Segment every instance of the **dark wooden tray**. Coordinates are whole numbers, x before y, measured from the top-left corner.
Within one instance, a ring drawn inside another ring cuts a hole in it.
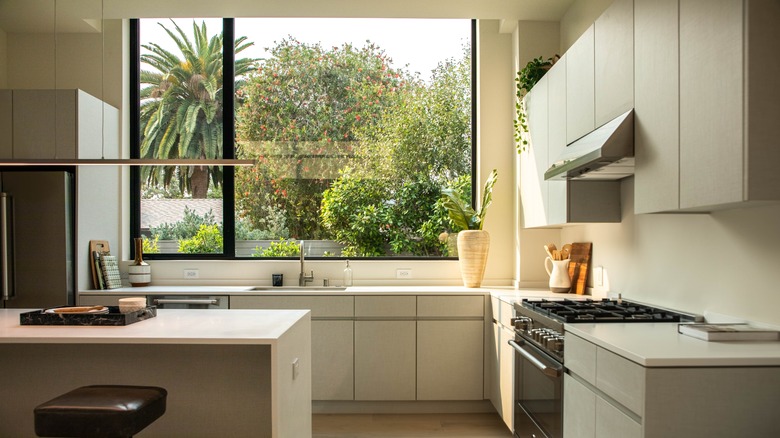
[[[152,306],[134,312],[124,313],[120,313],[118,306],[107,306],[110,312],[101,314],[91,313],[45,313],[45,309],[28,312],[20,314],[20,325],[48,325],[57,326],[68,325],[91,326],[122,326],[131,324],[151,318],[156,317],[156,307]]]

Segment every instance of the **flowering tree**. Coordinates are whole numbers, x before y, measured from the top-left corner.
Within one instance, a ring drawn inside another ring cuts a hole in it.
[[[338,47],[324,48],[317,44],[305,44],[288,37],[271,49],[271,57],[260,62],[259,67],[249,74],[245,85],[238,92],[243,104],[238,111],[236,128],[239,146],[238,157],[257,159],[258,166],[237,169],[236,184],[237,210],[259,229],[271,224],[263,223],[274,211],[281,213],[291,237],[313,239],[326,237],[318,219],[322,194],[338,176],[338,171],[354,157],[356,146],[356,131],[375,126],[387,110],[397,105],[397,96],[406,83],[401,73],[389,68],[389,60],[383,51],[370,44],[360,50],[348,44]]]

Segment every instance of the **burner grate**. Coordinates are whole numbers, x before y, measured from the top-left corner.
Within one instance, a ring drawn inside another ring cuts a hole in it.
[[[568,323],[585,322],[677,322],[688,319],[685,315],[632,302],[607,299],[599,301],[590,299],[580,300],[563,299],[559,300],[538,299],[540,300],[523,299],[522,306],[557,320]]]

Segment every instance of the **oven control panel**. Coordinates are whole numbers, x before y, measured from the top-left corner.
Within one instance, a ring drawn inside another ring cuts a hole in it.
[[[539,321],[534,321],[531,317],[522,316],[514,319],[514,326],[517,334],[527,341],[532,341],[532,343],[544,350],[557,356],[562,357],[564,348],[564,337],[562,332],[552,328],[543,326]]]

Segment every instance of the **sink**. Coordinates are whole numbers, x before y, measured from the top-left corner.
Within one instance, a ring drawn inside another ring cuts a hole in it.
[[[247,290],[252,291],[261,291],[265,292],[276,291],[280,292],[301,291],[333,291],[337,292],[344,291],[348,288],[341,286],[283,286],[279,287],[269,286],[255,286]]]

